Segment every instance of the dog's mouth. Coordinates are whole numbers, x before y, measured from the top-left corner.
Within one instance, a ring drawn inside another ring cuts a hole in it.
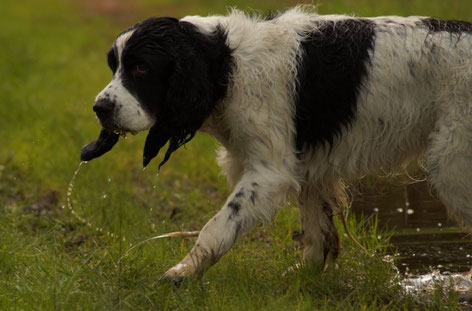
[[[102,122],[100,119],[100,123],[102,127],[102,128],[117,135],[121,136],[125,138],[128,133],[132,133],[130,134],[135,135],[139,132],[138,131],[134,131],[130,129],[120,126],[110,122]]]
[[[103,129],[123,137],[126,137],[126,134],[129,133],[136,135],[138,132],[119,125],[112,119],[114,118],[109,118],[103,119],[98,116],[97,115],[97,119]]]
[[[81,157],[81,161],[89,161],[101,156],[111,150],[118,141],[120,136],[125,138],[128,133],[135,135],[140,131],[133,130],[119,126],[114,122],[110,120],[104,120],[97,118],[102,127],[99,137],[94,141],[86,145],[82,148]],[[146,140],[143,153],[143,166],[146,167],[153,158],[156,157],[162,147],[171,139],[172,135],[168,131],[165,126],[154,124],[149,130]],[[175,142],[170,144],[163,161],[160,163],[159,168],[169,159],[171,153],[178,148]]]
[[[86,145],[82,148],[81,155],[81,161],[89,161],[95,158],[99,157],[112,149],[114,145],[118,142],[120,135],[108,130],[103,128],[100,133],[99,137],[94,141]]]
[[[133,132],[121,129],[115,129],[111,131],[113,132],[113,133],[120,136],[124,138],[126,138],[127,133],[132,133],[134,135],[137,133],[133,133]]]

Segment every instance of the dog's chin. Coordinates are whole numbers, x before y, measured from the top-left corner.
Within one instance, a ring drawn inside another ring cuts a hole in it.
[[[112,129],[107,129],[118,135],[123,136],[121,137],[126,137],[127,133],[130,133],[134,135],[138,133],[136,132],[134,132],[129,130],[123,129],[116,128]]]
[[[101,120],[99,120],[100,123],[103,128],[109,131],[119,135],[125,137],[127,133],[131,133],[132,135],[136,135],[136,134],[141,131],[137,130],[134,130],[118,124],[116,124],[112,122],[105,122]]]

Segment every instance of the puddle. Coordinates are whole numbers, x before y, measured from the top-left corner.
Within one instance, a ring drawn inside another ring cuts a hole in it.
[[[465,294],[472,289],[472,284],[470,270],[472,266],[472,236],[460,228],[452,221],[448,219],[446,210],[442,203],[431,195],[426,182],[397,186],[390,186],[379,189],[364,189],[362,194],[355,197],[352,208],[354,213],[366,215],[377,215],[380,226],[394,231],[394,235],[390,241],[397,250],[396,265],[404,277],[401,282],[406,292],[412,293],[416,295],[431,292],[438,286],[453,288],[461,294]]]
[[[442,287],[452,287],[456,291],[462,294],[466,294],[472,286],[472,282],[469,274],[451,274],[443,275],[436,271],[434,272],[416,277],[408,278],[401,281],[402,285],[408,293],[417,294],[425,293],[434,291],[438,285]]]
[[[408,185],[392,186],[380,190],[364,189],[362,196],[357,196],[353,203],[353,213],[368,215],[377,214],[380,226],[393,229],[395,233],[390,242],[396,247],[399,253],[397,263],[398,269],[403,273],[408,272],[414,275],[420,275],[428,273],[433,269],[453,273],[469,271],[472,266],[472,237],[466,232],[457,227],[455,223],[448,219],[445,208],[440,201],[432,197],[426,183],[422,182]]]

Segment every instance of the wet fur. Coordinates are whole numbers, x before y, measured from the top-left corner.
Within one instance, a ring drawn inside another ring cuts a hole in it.
[[[190,140],[198,129],[215,137],[223,144],[217,159],[234,190],[221,209],[203,228],[194,247],[180,263],[168,271],[164,277],[174,281],[202,273],[228,251],[240,236],[260,222],[268,223],[290,192],[298,197],[304,240],[304,258],[306,262],[320,264],[336,257],[339,251],[339,239],[331,217],[347,205],[345,183],[353,183],[368,174],[390,171],[400,171],[410,163],[425,157],[429,181],[447,207],[451,215],[467,226],[472,227],[472,35],[470,23],[417,17],[383,17],[366,19],[340,15],[319,16],[308,7],[297,7],[267,19],[233,10],[226,16],[189,16],[182,19],[153,18],[136,25],[118,37],[112,49],[113,81],[97,96],[97,100],[109,98],[117,102],[113,127],[136,131],[151,129],[145,147],[145,165],[155,156],[168,140],[170,145],[164,161],[179,147]],[[133,63],[125,55],[133,55],[136,61],[149,63],[152,75],[141,81],[130,75],[128,67]],[[142,51],[143,46],[149,46],[151,51]]]

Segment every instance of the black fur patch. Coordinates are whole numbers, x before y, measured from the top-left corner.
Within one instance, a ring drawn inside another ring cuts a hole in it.
[[[235,194],[235,198],[242,198],[240,197],[244,196],[244,188],[240,188],[242,189]]]
[[[116,47],[112,47],[107,54],[107,59],[108,65],[112,71],[112,72],[114,75],[116,71],[118,66],[117,51]],[[111,85],[108,87],[111,88]]]
[[[369,51],[374,49],[375,23],[365,19],[344,19],[346,20],[321,22],[316,28],[301,44],[302,53],[298,73],[298,85],[295,121],[297,133],[296,142],[297,149],[302,151],[309,147],[328,146],[332,147],[335,138],[341,135],[343,127],[348,126],[352,121],[356,112],[357,95],[367,74],[367,67],[370,60]]]
[[[230,202],[229,204],[228,202],[228,206],[232,211],[235,216],[236,215],[238,214],[241,207],[241,204],[236,202]]]
[[[133,33],[126,43],[122,55],[122,78],[124,87],[135,96],[146,111],[156,119],[155,128],[151,137],[157,141],[153,150],[153,141],[147,141],[147,158],[144,162],[150,162],[149,154],[154,157],[162,146],[162,142],[170,141],[169,146],[161,166],[169,159],[171,153],[187,142],[190,141],[214,108],[223,98],[226,94],[232,63],[231,51],[226,44],[226,33],[219,27],[210,35],[202,34],[193,24],[172,18],[150,18],[132,27]],[[135,71],[138,65],[148,69],[144,74]],[[113,71],[114,60],[111,54],[108,60]]]
[[[451,33],[472,33],[472,23],[464,21],[452,20],[442,20],[434,18],[426,18],[421,21],[428,27],[430,31],[435,32],[441,32],[443,31]]]

